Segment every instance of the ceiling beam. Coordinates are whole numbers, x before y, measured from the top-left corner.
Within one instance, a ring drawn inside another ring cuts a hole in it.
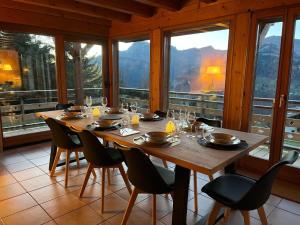
[[[200,1],[207,4],[213,3],[219,1],[217,0],[198,0]]]
[[[125,22],[131,21],[130,20],[132,15],[120,12],[119,12],[112,10],[99,7],[97,7],[85,4],[72,0],[13,0],[13,1],[25,3],[29,5],[32,5],[46,7],[51,9],[55,9],[63,11],[77,13],[77,14],[89,16],[97,18],[105,18],[119,20]]]
[[[71,12],[62,11],[55,9],[48,10],[50,9],[45,7],[40,6],[30,5],[18,2],[16,2],[9,0],[1,0],[0,3],[0,7],[5,7],[13,9],[22,10],[24,11],[38,13],[46,15],[53,16],[70,19],[77,20],[83,22],[87,22],[97,24],[104,26],[111,26],[111,20],[109,20],[102,18],[97,18],[84,15],[81,15]]]
[[[149,17],[153,16],[155,12],[155,8],[154,7],[130,0],[81,0],[76,0],[76,1],[96,6],[105,8],[122,12],[126,13],[133,14],[144,17]]]
[[[181,9],[183,5],[181,1],[179,0],[133,0],[137,2],[138,2],[152,6],[160,8],[163,8],[172,11],[177,11]]]

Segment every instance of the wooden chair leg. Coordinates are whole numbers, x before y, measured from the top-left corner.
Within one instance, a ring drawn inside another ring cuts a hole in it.
[[[122,221],[121,225],[126,225],[129,217],[130,215],[135,202],[138,194],[140,192],[137,190],[138,189],[134,187],[133,191],[132,191],[128,205],[124,215]]]
[[[259,209],[258,207],[258,212],[262,225],[268,225],[267,217],[263,206],[262,205]]]
[[[87,172],[83,183],[81,189],[79,197],[81,198],[83,194],[89,179],[91,173],[94,169],[91,163],[89,163],[88,166]]]
[[[65,189],[68,185],[68,177],[69,167],[70,155],[70,151],[68,150],[66,150],[66,154],[65,169]]]
[[[208,218],[206,225],[215,225],[216,220],[219,212],[223,205],[217,202],[215,202],[211,212]]]
[[[162,160],[163,164],[166,169],[168,169],[167,161],[166,160]]]
[[[228,223],[231,211],[231,209],[230,208],[226,208],[224,214],[223,224],[226,225]]]
[[[208,175],[210,181],[214,180],[214,179],[213,175],[209,174],[211,175]]]
[[[96,175],[96,173],[94,169],[92,169],[92,172],[91,170],[93,177],[94,175],[94,178],[98,177]]]
[[[101,190],[102,188],[101,193],[101,199],[102,197],[101,202],[101,212],[103,215],[104,209],[104,202],[105,186],[105,176],[106,168],[102,168],[102,183]]]
[[[51,178],[54,174],[58,163],[60,158],[61,152],[64,150],[60,148],[57,148],[57,150],[56,155],[50,172],[50,176]]]
[[[156,225],[156,194],[153,194],[152,197],[152,225]]]
[[[249,211],[241,211],[242,214],[244,219],[244,225],[250,225],[250,218]]]
[[[118,167],[122,177],[128,190],[131,195],[132,192],[131,186],[130,184],[127,176],[125,172],[122,164],[118,164],[120,165]]]
[[[198,187],[197,182],[197,172],[195,171],[193,171],[193,175],[194,181],[193,179],[194,183],[194,207],[196,214],[198,211],[198,189],[197,185]]]
[[[80,167],[80,165],[79,154],[76,150],[75,152],[75,156],[78,170]]]
[[[111,185],[111,181],[110,172],[110,168],[108,168],[106,169],[108,181],[108,185]]]

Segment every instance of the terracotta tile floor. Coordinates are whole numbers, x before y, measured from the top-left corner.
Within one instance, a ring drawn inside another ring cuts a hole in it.
[[[117,170],[111,171],[110,185],[106,184],[105,193],[105,206],[104,213],[101,215],[100,201],[101,191],[100,170],[96,170],[97,176],[95,180],[92,176],[82,198],[78,197],[81,185],[83,181],[87,164],[84,160],[81,163],[81,168],[77,169],[76,165],[71,165],[70,171],[69,184],[68,188],[64,189],[64,167],[57,168],[55,177],[49,178],[48,163],[50,148],[50,142],[46,142],[29,146],[21,147],[1,153],[0,158],[0,225],[4,224],[13,225],[34,225],[43,224],[52,225],[59,224],[74,225],[78,224],[83,225],[118,225],[120,223],[128,202],[129,194],[119,173]],[[265,206],[269,221],[273,225],[295,225],[300,224],[300,204],[283,199],[272,195]],[[191,180],[188,208],[188,215],[187,224],[192,225],[208,212],[213,202],[209,197],[201,193],[200,189],[208,181],[207,176],[198,173],[198,195],[199,213],[194,213],[193,185]],[[151,214],[152,212],[150,195],[139,195],[129,220],[128,225],[144,225],[151,224]],[[163,225],[171,224],[172,214],[172,200],[162,195],[157,197],[157,225]],[[243,224],[242,218],[240,212],[234,212],[231,216],[229,225],[238,225]],[[257,212],[253,211],[251,214],[251,224],[255,225],[260,224],[259,218]],[[154,159],[156,162],[161,163],[160,159]],[[174,165],[169,164],[171,169]]]

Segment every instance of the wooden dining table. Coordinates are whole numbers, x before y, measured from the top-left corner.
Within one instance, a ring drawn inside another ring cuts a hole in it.
[[[200,145],[195,138],[188,137],[184,134],[180,134],[180,144],[173,146],[159,147],[155,147],[147,145],[137,145],[133,139],[151,131],[164,131],[167,122],[165,119],[160,121],[140,121],[139,125],[132,128],[139,131],[139,133],[125,137],[120,135],[118,130],[108,131],[91,131],[97,136],[107,141],[113,141],[129,147],[137,147],[143,149],[144,152],[148,154],[173,163],[175,164],[175,187],[173,203],[172,225],[185,225],[187,213],[188,192],[190,180],[190,171],[192,170],[207,175],[211,175],[232,165],[239,159],[247,154],[252,150],[263,144],[268,140],[267,136],[227,129],[221,128],[214,128],[214,132],[219,132],[233,135],[247,143],[247,146],[239,149],[233,149],[229,151],[219,150],[213,148]],[[64,112],[60,110],[55,111],[41,112],[35,113],[38,117],[59,119],[60,122],[65,125],[80,130],[87,129],[87,126],[99,119],[94,117],[90,116],[79,119],[72,119],[64,120],[58,118]]]

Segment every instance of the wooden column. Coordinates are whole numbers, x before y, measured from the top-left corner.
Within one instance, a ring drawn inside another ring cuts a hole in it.
[[[108,41],[108,45],[109,63],[109,97],[108,95],[109,106],[117,106],[119,102],[119,79],[118,56],[118,45],[117,41],[113,40],[110,38]]]
[[[109,67],[109,51],[108,40],[102,42],[102,96],[110,97],[109,96],[110,90],[110,84]]]
[[[230,35],[230,40],[229,49],[231,49],[231,52],[229,52],[228,61],[227,75],[226,80],[225,101],[224,108],[224,121],[223,125],[224,127],[238,130],[241,129],[242,113],[243,102],[244,88],[244,83],[246,72],[247,59],[248,51],[248,46],[250,30],[251,18],[251,12],[237,14],[232,25],[232,29]]]
[[[162,96],[162,79],[163,73],[162,75],[163,61],[163,56],[162,52],[163,48],[163,34],[161,30],[162,29],[156,29],[152,31],[150,41],[151,44],[150,49],[150,109],[153,113],[155,110],[159,110],[161,109],[161,105],[162,99],[164,96]]]
[[[55,37],[55,41],[56,61],[56,76],[58,100],[59,103],[66,103],[68,102],[67,97],[67,80],[65,68],[65,56],[64,43],[64,39],[62,35],[56,35]]]

